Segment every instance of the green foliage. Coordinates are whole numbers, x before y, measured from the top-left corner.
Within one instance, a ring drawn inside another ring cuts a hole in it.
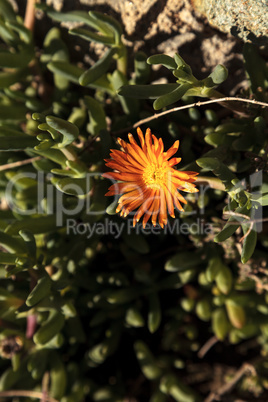
[[[153,55],[147,59],[147,63],[152,65],[159,64],[172,71],[172,73],[177,79],[176,84],[169,84],[147,85],[135,85],[135,88],[125,85],[118,91],[119,95],[137,98],[157,98],[154,102],[153,106],[155,110],[161,109],[180,100],[184,95],[189,96],[212,97],[220,97],[218,92],[213,88],[227,79],[228,72],[224,66],[220,65],[216,66],[215,70],[206,78],[202,80],[199,80],[193,76],[191,68],[182,58],[179,54],[175,54],[174,59],[166,55]],[[162,96],[158,96],[163,92]]]
[[[186,105],[200,98],[216,99],[222,96],[215,88],[227,79],[227,69],[219,64],[206,78],[198,79],[181,56],[131,54],[122,40],[122,27],[113,17],[95,12],[76,11],[61,13],[43,4],[37,4],[55,23],[67,22],[80,23],[69,31],[78,41],[95,42],[108,47],[91,68],[72,58],[68,42],[62,39],[62,28],[52,27],[40,46],[7,0],[0,0],[0,36],[2,41],[0,56],[0,345],[0,390],[19,390],[40,391],[47,385],[49,395],[62,402],[143,400],[191,402],[204,400],[211,383],[212,372],[205,386],[200,385],[200,365],[201,347],[213,338],[219,342],[217,352],[203,357],[204,367],[219,365],[237,368],[251,346],[259,356],[253,381],[267,400],[268,302],[267,285],[267,234],[262,225],[267,219],[267,109],[229,107],[224,119],[220,113],[226,102],[206,110],[193,108],[149,122],[154,134],[163,138],[165,149],[177,139],[181,141],[178,155],[183,157],[178,169],[199,171],[199,194],[188,194],[184,212],[169,220],[167,228],[132,226],[131,221],[116,215],[117,200],[105,198],[110,182],[102,177],[104,163],[119,134],[126,140],[125,135],[136,122],[154,115],[154,110],[165,109],[179,101]],[[267,101],[267,63],[256,48],[246,44],[244,49],[245,67],[249,82],[241,96]],[[252,399],[256,388],[237,383],[233,398]],[[157,71],[159,78],[174,78],[165,84],[152,84],[151,64],[166,67]]]

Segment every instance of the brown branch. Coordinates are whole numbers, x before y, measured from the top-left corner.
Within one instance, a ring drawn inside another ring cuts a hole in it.
[[[240,242],[242,243],[245,239],[250,233],[252,230],[254,223],[255,222],[250,222],[250,225],[247,231],[244,235],[244,237],[243,235],[239,241]]]
[[[232,211],[224,211],[224,214],[222,215],[228,215],[241,217],[245,219],[249,222],[250,222],[250,217],[247,215]]]
[[[36,156],[38,157],[32,157],[32,158],[21,161],[19,161],[7,164],[0,166],[0,171],[3,171],[8,170],[13,168],[22,166],[33,162],[39,160],[43,158],[40,156]]]
[[[241,237],[242,238],[238,241],[242,243],[245,239],[250,233],[252,230],[255,220],[250,220],[250,217],[247,215],[236,212],[231,211],[227,211],[223,213],[226,215],[229,215],[234,216],[241,217],[246,220],[247,223],[250,223],[249,227],[246,233]],[[241,225],[244,223],[240,222]],[[235,224],[237,224],[236,221]]]
[[[234,221],[229,222],[223,221],[225,224],[228,223],[228,225],[238,225],[246,224],[251,223],[249,224],[268,222],[268,218],[250,219],[251,218],[247,215],[242,214],[231,211],[227,211],[222,214],[224,215],[229,215],[234,216],[241,217],[245,219],[245,221],[241,221],[237,220],[237,221],[238,222]]]
[[[133,125],[123,129],[117,131],[112,134],[116,135],[140,126],[141,125],[149,122],[163,116],[168,114],[171,113],[194,107],[198,107],[209,104],[216,103],[226,102],[231,101],[235,101],[248,103],[257,105],[265,107],[268,107],[268,103],[258,101],[254,99],[253,100],[241,98],[233,97],[221,97],[223,98],[211,99],[203,102],[199,101],[191,104],[181,106],[161,112],[147,118],[140,120]]]
[[[256,375],[256,371],[252,364],[246,363],[244,363],[237,372],[234,376],[232,380],[225,384],[216,391],[215,392],[211,392],[205,400],[204,402],[212,402],[215,400],[220,400],[219,397],[231,391],[232,389],[243,376],[248,374],[253,375],[251,376]]]
[[[11,390],[9,391],[4,391],[0,392],[0,397],[25,397],[36,398],[42,400],[43,398],[43,394],[42,392],[26,390]],[[59,401],[53,398],[48,396],[45,402],[59,402]]]
[[[214,336],[209,339],[208,340],[200,349],[197,354],[199,358],[203,358],[206,354],[218,341],[218,340],[216,336]]]
[[[26,9],[24,20],[24,26],[27,28],[33,33],[35,21],[35,0],[27,0],[27,4]]]
[[[49,395],[48,393],[49,383],[50,377],[49,372],[45,372],[43,377],[42,380],[42,392],[43,396],[41,400],[41,402],[47,402],[48,400]]]

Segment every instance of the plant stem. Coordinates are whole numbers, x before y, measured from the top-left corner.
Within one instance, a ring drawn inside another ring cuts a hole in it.
[[[117,59],[117,70],[121,72],[126,76],[127,74],[127,49],[125,45],[122,45],[121,50],[120,48],[121,57]]]
[[[27,390],[10,390],[8,391],[4,391],[0,392],[0,397],[21,397],[34,398],[42,400],[43,396],[43,394],[42,392]],[[59,401],[51,397],[47,397],[47,402],[59,402]]]
[[[26,9],[24,21],[24,26],[30,30],[32,33],[34,29],[35,19],[35,0],[27,0],[27,4]]]
[[[237,103],[230,101],[232,102],[219,101],[218,103],[224,107],[231,110],[236,113],[243,117],[248,117],[249,115],[249,113],[242,107],[238,105],[237,104]],[[213,100],[215,99],[216,100],[224,97],[224,95],[218,91],[212,88],[210,92],[209,90],[209,95],[208,97]]]
[[[268,107],[268,103],[258,101],[254,99],[248,99],[232,97],[227,97],[217,98],[219,97],[205,101],[198,101],[194,103],[180,106],[157,113],[147,118],[140,120],[133,125],[122,129],[112,133],[112,135],[117,135],[130,130],[138,127],[143,124],[144,124],[161,117],[165,115],[194,107],[198,107],[209,104],[217,103],[226,106],[229,101],[232,105],[236,102],[241,102]],[[230,108],[233,110],[235,108]],[[236,108],[237,110],[237,105]]]

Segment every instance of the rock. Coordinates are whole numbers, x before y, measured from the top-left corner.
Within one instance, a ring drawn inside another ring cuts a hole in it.
[[[245,42],[250,42],[255,44],[268,46],[268,2],[264,0],[191,0],[193,7],[208,19],[208,23],[226,33],[231,33],[232,35],[241,39]]]

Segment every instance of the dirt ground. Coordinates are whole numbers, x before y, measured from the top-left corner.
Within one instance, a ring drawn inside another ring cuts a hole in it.
[[[229,77],[221,90],[227,95],[235,95],[243,85],[244,77],[242,56],[243,42],[229,34],[223,33],[209,25],[206,19],[193,8],[189,0],[79,0],[46,0],[47,4],[51,5],[58,10],[70,11],[75,9],[90,10],[95,10],[109,14],[121,22],[124,28],[124,40],[129,48],[130,54],[138,50],[144,51],[148,56],[158,53],[163,53],[173,56],[175,52],[179,53],[192,68],[195,75],[199,78],[203,78],[218,64],[223,64],[229,69]],[[73,48],[79,50],[75,56],[78,60],[81,55],[80,50],[82,50],[82,55],[89,54],[89,63],[96,61],[103,50],[100,45],[93,45],[83,44],[81,49],[74,43]],[[51,21],[38,13],[36,17],[42,20],[36,26],[35,36],[42,41],[47,31]],[[26,0],[21,0],[17,2],[20,14],[24,15]],[[76,41],[78,39],[68,36],[68,41]],[[67,37],[67,29],[65,32]]]

